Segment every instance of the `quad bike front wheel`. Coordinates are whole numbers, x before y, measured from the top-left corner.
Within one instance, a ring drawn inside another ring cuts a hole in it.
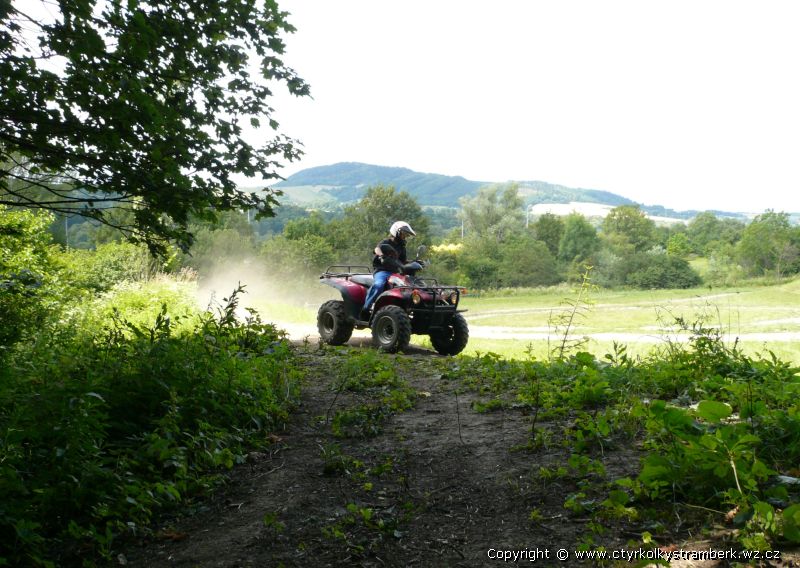
[[[375,315],[372,322],[372,335],[374,344],[382,351],[390,353],[394,353],[400,350],[404,350],[409,345],[411,334],[411,322],[407,313],[401,307],[390,305],[379,310]]]
[[[462,351],[466,347],[469,336],[469,332],[467,323],[464,317],[457,312],[444,327],[434,330],[430,333],[431,342],[435,350],[442,355],[456,355]]]
[[[326,302],[320,307],[317,317],[317,326],[320,337],[324,343],[331,345],[341,345],[347,342],[350,338],[353,331],[354,325],[350,319],[346,315],[343,301],[331,300]]]

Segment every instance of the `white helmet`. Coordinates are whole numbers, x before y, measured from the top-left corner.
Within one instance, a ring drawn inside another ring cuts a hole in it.
[[[390,235],[397,238],[400,233],[405,233],[414,237],[416,234],[408,223],[404,221],[398,221],[393,223],[389,230]]]

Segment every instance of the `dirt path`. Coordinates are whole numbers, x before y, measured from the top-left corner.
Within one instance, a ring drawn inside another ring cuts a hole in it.
[[[567,467],[570,454],[564,431],[573,425],[569,414],[551,422],[538,421],[537,428],[547,432],[548,443],[534,451],[528,446],[531,418],[524,409],[511,406],[492,412],[478,413],[472,404],[480,397],[462,390],[461,382],[448,379],[448,370],[459,362],[413,346],[403,355],[380,355],[412,390],[415,406],[385,418],[371,437],[334,437],[331,418],[337,411],[359,407],[366,401],[364,393],[335,392],[337,377],[348,358],[337,350],[298,342],[298,355],[307,374],[301,403],[284,432],[277,433],[269,451],[248,456],[248,463],[231,471],[226,487],[182,517],[167,520],[152,538],[129,547],[117,558],[121,565],[140,567],[274,567],[383,566],[464,567],[494,565],[504,562],[490,557],[504,551],[522,551],[530,555],[515,562],[548,566],[597,565],[575,560],[574,553],[582,544],[622,550],[636,550],[634,543],[641,540],[640,528],[617,519],[598,529],[586,513],[565,508],[566,499],[605,499],[603,495],[580,496],[591,484],[636,475],[641,451],[630,443],[610,445],[592,458],[605,467],[605,478],[594,471]],[[681,546],[683,536],[662,530],[656,537],[666,546]],[[686,568],[729,566],[723,563],[691,561],[671,565]],[[569,551],[570,559],[563,563],[555,559],[557,549]],[[704,541],[690,548],[718,548]],[[350,344],[368,345],[368,340],[355,338]]]
[[[486,326],[476,325],[470,318],[470,338],[527,341],[544,341],[554,336],[545,327]],[[615,341],[626,344],[633,343],[659,344],[665,342],[667,337],[673,342],[688,341],[690,337],[686,334],[680,335],[657,330],[651,333],[615,332],[603,332],[582,334],[577,328],[574,335],[579,338],[584,336],[596,341]],[[800,341],[800,331],[762,332],[752,332],[722,335],[722,340],[728,344],[735,340],[762,343]],[[286,331],[289,338],[294,341],[315,343],[318,339],[318,333],[315,325],[279,322],[277,326]],[[370,340],[370,330],[355,330],[349,345],[356,346],[367,345]],[[416,340],[418,336],[412,336],[412,342]]]
[[[552,445],[537,452],[510,450],[526,443],[530,419],[517,409],[479,414],[470,407],[475,395],[457,392],[457,383],[442,378],[442,357],[420,348],[393,357],[407,382],[418,394],[413,408],[389,417],[377,437],[344,439],[334,437],[324,418],[332,406],[339,409],[358,401],[353,397],[337,397],[332,390],[335,357],[309,346],[298,350],[308,373],[302,404],[269,452],[251,456],[248,464],[233,470],[228,485],[192,515],[169,521],[153,540],[126,550],[121,558],[129,566],[233,567],[246,566],[480,566],[489,562],[489,549],[523,550],[573,548],[581,541],[587,519],[565,519],[564,498],[576,489],[577,479],[567,477],[544,482],[537,475],[541,467],[564,465],[569,455],[558,442],[561,433],[554,425]],[[627,451],[608,457],[608,466],[622,476],[636,464]],[[626,538],[610,537],[607,545],[622,545]],[[534,508],[539,512],[535,523],[529,519]]]

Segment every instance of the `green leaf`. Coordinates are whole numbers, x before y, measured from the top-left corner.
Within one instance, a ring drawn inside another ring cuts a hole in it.
[[[796,543],[800,543],[800,504],[796,504],[786,508],[783,512],[783,521],[784,537]]]
[[[609,500],[613,503],[621,505],[626,505],[629,501],[629,495],[624,491],[618,490],[614,490],[609,493]]]
[[[732,414],[732,408],[728,404],[715,401],[706,400],[699,403],[696,413],[698,417],[710,422],[718,422],[728,417]]]

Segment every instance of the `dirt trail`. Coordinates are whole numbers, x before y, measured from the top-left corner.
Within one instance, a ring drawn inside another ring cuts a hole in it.
[[[488,562],[488,549],[551,549],[575,547],[588,519],[565,522],[564,498],[575,489],[575,480],[555,480],[545,487],[531,475],[542,466],[564,464],[568,456],[557,443],[537,453],[509,449],[527,442],[528,417],[517,411],[478,414],[470,407],[474,396],[456,392],[456,383],[442,379],[435,352],[414,348],[397,358],[407,381],[419,394],[414,408],[388,418],[380,435],[371,438],[337,439],[332,435],[330,425],[321,420],[334,403],[336,409],[353,401],[333,398],[330,355],[320,356],[313,346],[299,349],[308,374],[302,404],[270,452],[252,456],[248,464],[233,470],[228,485],[192,515],[167,522],[156,538],[125,551],[122,557],[128,566],[228,567],[251,566],[481,566]],[[372,510],[370,522],[348,510],[348,505]],[[528,518],[535,507],[543,514],[535,524]],[[630,459],[608,467],[630,468]],[[335,536],[336,528],[346,536]]]
[[[540,469],[566,466],[570,454],[563,441],[570,417],[551,423],[539,421],[538,426],[549,431],[551,440],[542,450],[512,450],[528,443],[531,418],[522,409],[510,408],[482,414],[473,409],[474,394],[459,391],[461,385],[441,374],[452,360],[413,346],[403,355],[383,355],[416,392],[415,407],[387,418],[379,435],[365,438],[335,438],[326,414],[364,402],[361,393],[334,393],[337,352],[298,342],[298,354],[307,373],[301,405],[293,414],[285,432],[279,433],[270,451],[249,456],[248,463],[231,471],[227,485],[189,515],[167,520],[154,538],[127,548],[119,557],[120,564],[138,567],[210,567],[444,566],[467,567],[503,563],[488,556],[492,550],[539,551],[538,566],[592,565],[555,560],[556,549],[576,550],[589,534],[587,515],[566,511],[564,503],[592,473],[543,476]],[[593,457],[604,464],[609,480],[635,474],[638,468],[638,448],[617,446]],[[620,521],[615,521],[595,545],[621,549],[642,536]],[[658,534],[669,545],[680,539],[678,535]],[[711,567],[723,564],[697,562],[678,566]],[[351,343],[367,345],[369,340],[355,338]]]
[[[487,326],[475,325],[470,318],[470,337],[476,339],[487,339],[529,341],[553,339],[554,335],[545,328],[537,327]],[[689,336],[685,334],[681,335],[658,330],[651,333],[614,332],[582,333],[580,328],[576,328],[574,335],[579,338],[584,336],[596,341],[615,341],[626,344],[633,343],[659,344],[666,342],[667,336],[671,342],[684,342],[689,340]],[[731,343],[735,340],[753,342],[781,342],[800,341],[800,331],[760,332],[754,331],[745,333],[724,333],[721,337],[724,342]],[[277,326],[286,331],[289,338],[293,341],[316,343],[318,339],[318,333],[315,324],[304,324],[277,322]],[[370,330],[355,330],[349,345],[366,345],[370,338]],[[416,340],[418,336],[412,336],[412,342]]]

